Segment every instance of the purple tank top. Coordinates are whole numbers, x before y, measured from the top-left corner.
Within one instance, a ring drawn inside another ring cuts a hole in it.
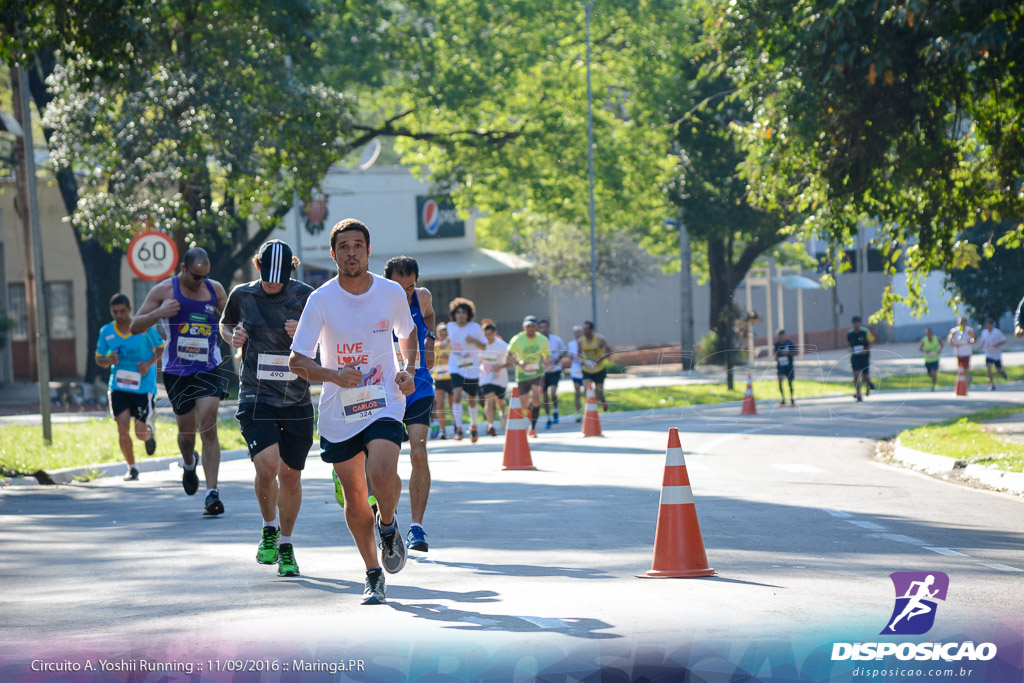
[[[175,298],[180,304],[179,312],[168,319],[169,335],[164,361],[164,372],[173,375],[186,376],[209,371],[219,364],[219,354],[217,347],[218,317],[216,311],[217,295],[209,279],[203,280],[212,298],[207,301],[197,301],[182,296],[177,275],[172,280]]]

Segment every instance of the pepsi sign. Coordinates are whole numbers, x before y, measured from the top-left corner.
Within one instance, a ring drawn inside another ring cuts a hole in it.
[[[416,199],[418,239],[422,240],[427,239],[465,237],[465,224],[459,217],[453,204],[447,196],[427,197],[418,195]]]

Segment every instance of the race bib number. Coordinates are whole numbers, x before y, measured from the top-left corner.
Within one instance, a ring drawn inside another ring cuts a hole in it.
[[[589,359],[585,359],[583,362],[584,367],[590,370],[597,369],[597,362],[593,360]]]
[[[130,391],[136,391],[140,388],[142,375],[140,373],[123,369],[118,369],[115,374],[115,385],[118,389]]]
[[[468,368],[473,366],[473,361],[469,353],[460,353],[457,360],[457,366],[460,368]]]
[[[788,366],[791,360],[789,356],[779,356],[778,359],[778,364],[781,366]]]
[[[502,363],[502,354],[495,352],[486,352],[482,354],[481,359],[484,364],[491,365],[498,365]]]
[[[204,363],[208,361],[209,357],[209,341],[207,338],[186,336],[178,336],[176,344],[176,354],[179,359],[192,362],[199,362]]]
[[[853,345],[852,350],[853,348],[853,353],[858,354],[863,352],[864,350],[864,346],[862,345]]]
[[[385,391],[383,385],[370,385],[340,391],[341,402],[346,423],[351,424],[361,422],[369,419],[386,408],[387,404]]]
[[[539,364],[535,363],[528,363],[523,365],[523,370],[525,374],[530,375],[536,374],[540,368]]]
[[[297,375],[293,373],[289,370],[287,356],[260,353],[258,357],[257,372],[257,379],[261,381],[291,381],[297,379]]]

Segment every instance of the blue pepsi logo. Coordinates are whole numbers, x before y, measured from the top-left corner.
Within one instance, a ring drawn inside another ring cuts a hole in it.
[[[440,227],[440,210],[437,203],[434,199],[429,199],[423,203],[421,218],[424,228],[427,233],[432,236],[437,235]]]

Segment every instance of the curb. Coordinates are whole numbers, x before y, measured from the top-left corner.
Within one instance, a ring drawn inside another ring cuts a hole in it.
[[[57,485],[73,483],[77,480],[84,477],[88,480],[104,477],[123,476],[126,471],[126,465],[123,460],[119,462],[64,468],[46,472]],[[136,467],[140,473],[149,472],[173,468],[174,464],[182,462],[180,456],[152,458],[136,461]],[[33,476],[0,479],[0,488],[11,486],[47,486],[40,483]],[[221,452],[221,461],[237,460],[248,457],[248,451],[242,449]]]
[[[975,480],[986,486],[997,490],[1024,496],[1024,473],[1009,472],[978,464],[968,464],[963,460],[923,452],[900,445],[898,438],[894,443],[892,459],[912,469],[932,475],[952,476],[956,478],[966,478]]]

